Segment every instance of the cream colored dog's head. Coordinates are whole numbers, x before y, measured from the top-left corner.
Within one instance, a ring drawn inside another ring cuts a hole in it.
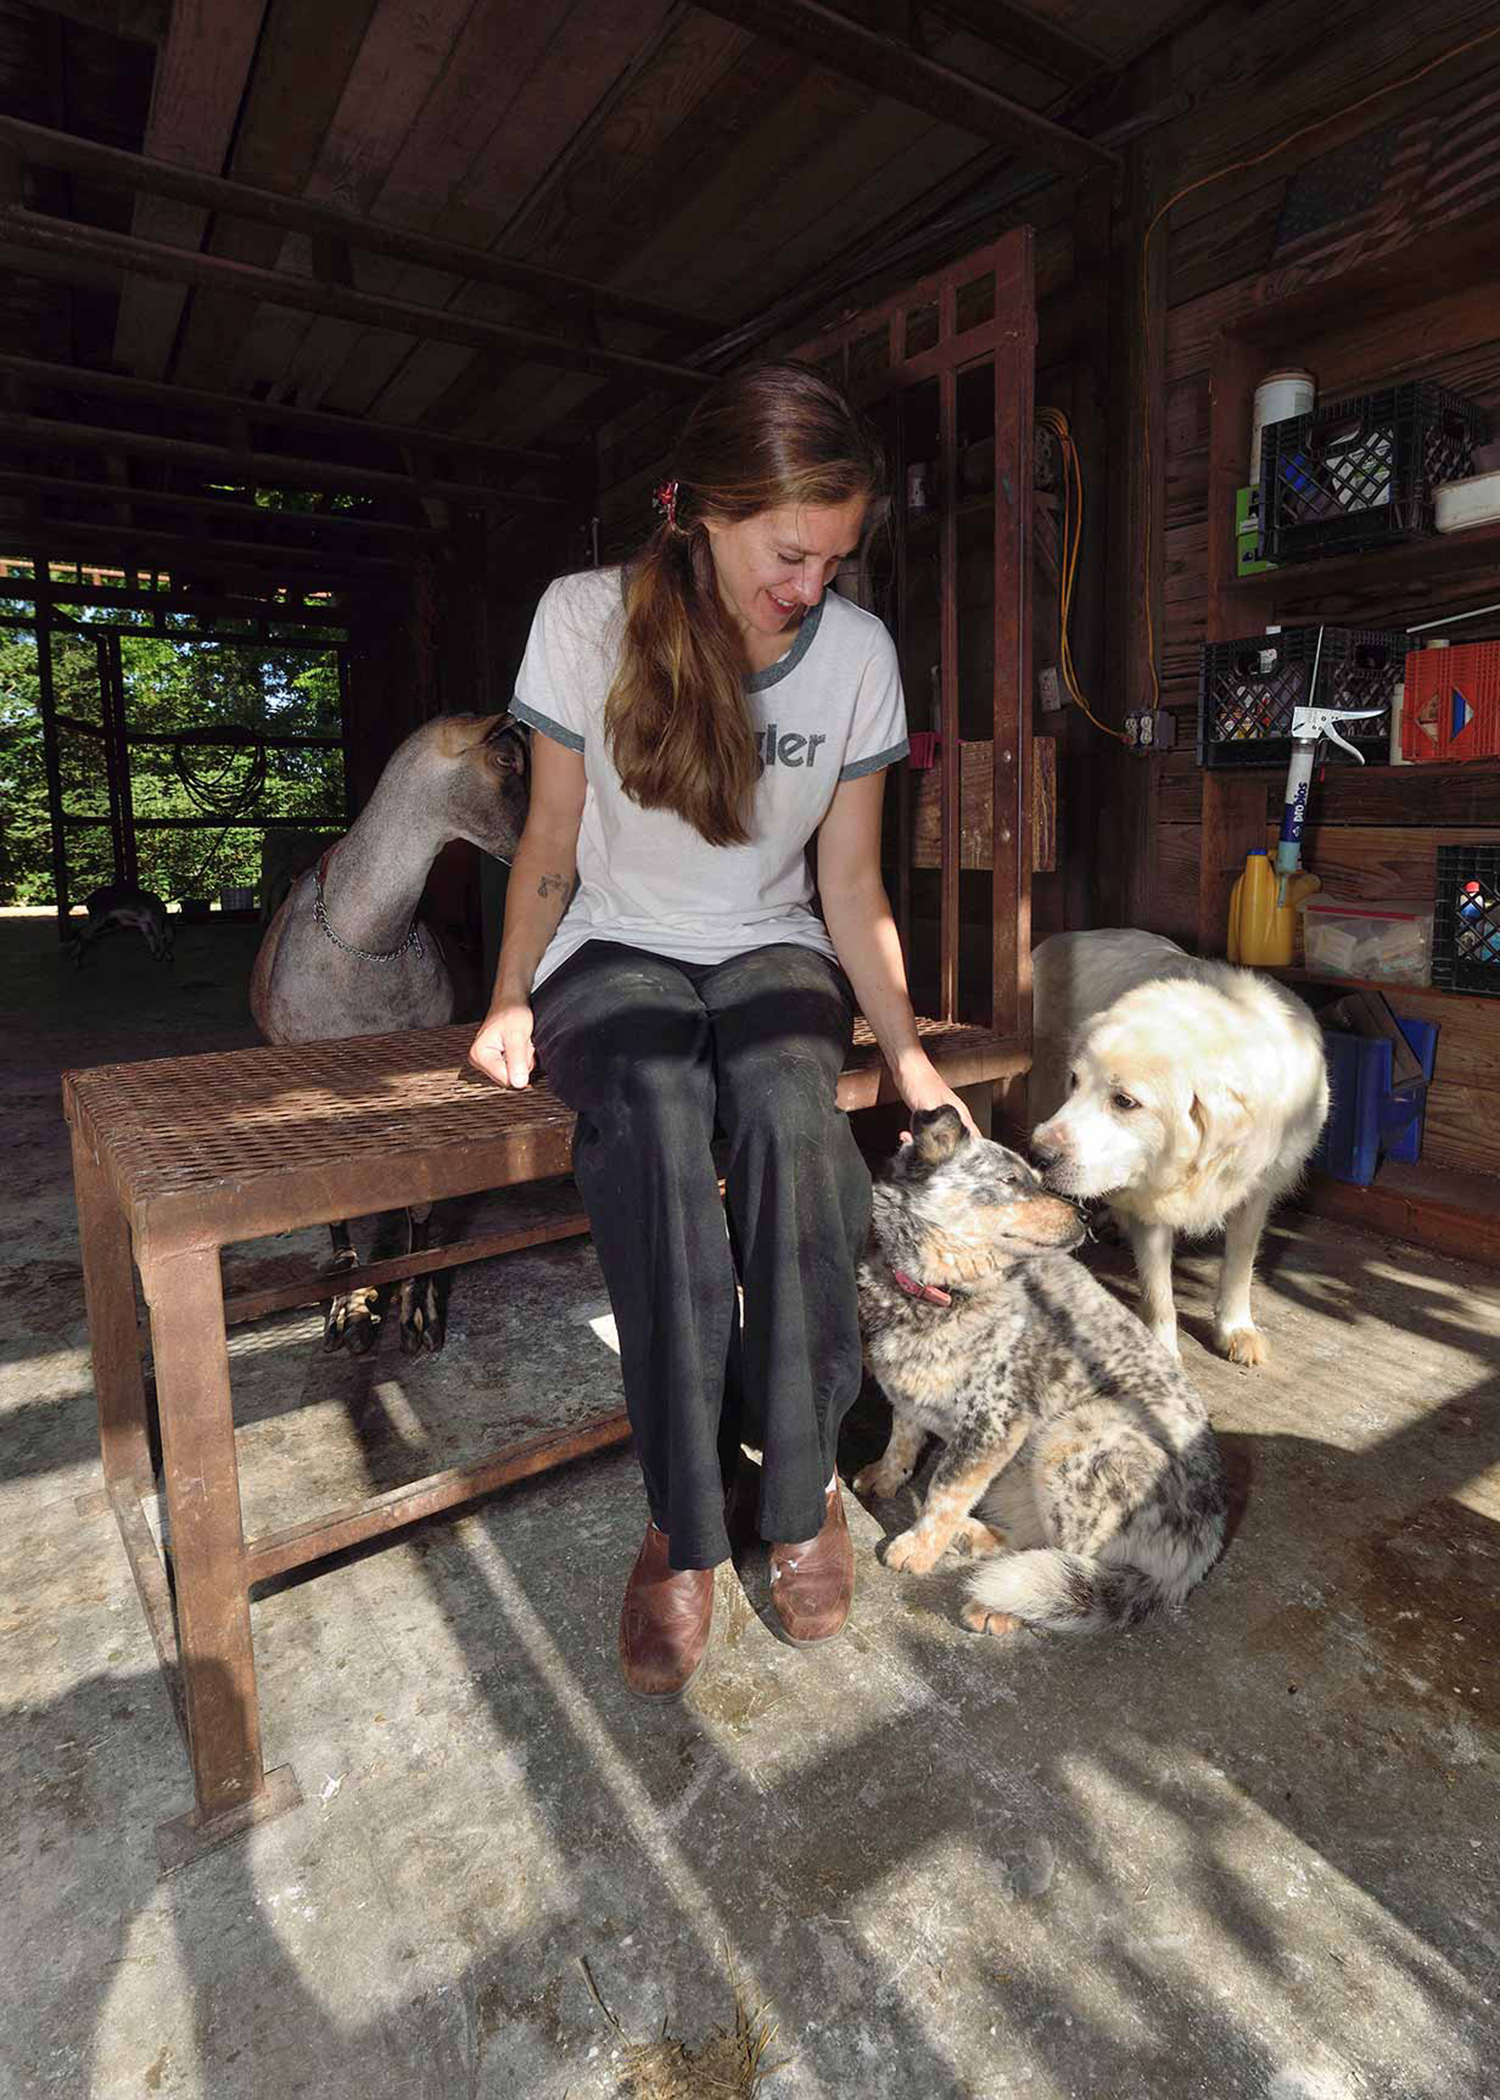
[[[1134,1191],[1157,1197],[1205,1182],[1229,1159],[1252,1127],[1252,1112],[1237,1070],[1246,1047],[1235,1036],[1233,1009],[1215,989],[1184,980],[1167,980],[1134,988],[1086,1026],[1074,1047],[1067,1099],[1059,1110],[1032,1133],[1032,1149],[1051,1189],[1075,1198],[1114,1196]]]

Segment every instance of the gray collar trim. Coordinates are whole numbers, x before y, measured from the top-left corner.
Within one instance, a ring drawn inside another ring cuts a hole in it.
[[[827,598],[827,590],[817,604],[804,616],[792,647],[784,656],[771,665],[746,677],[743,688],[748,692],[758,692],[770,687],[791,673],[810,647],[821,621]]]

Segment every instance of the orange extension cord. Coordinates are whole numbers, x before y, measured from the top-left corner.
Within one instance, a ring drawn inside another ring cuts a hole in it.
[[[1080,460],[1067,416],[1055,408],[1038,409],[1035,421],[1054,435],[1059,451],[1063,500],[1060,542],[1059,627],[1059,673],[1068,697],[1101,732],[1124,743],[1128,741],[1122,732],[1101,721],[1093,712],[1081,688],[1072,659],[1070,633],[1073,594],[1082,534],[1083,484]]]

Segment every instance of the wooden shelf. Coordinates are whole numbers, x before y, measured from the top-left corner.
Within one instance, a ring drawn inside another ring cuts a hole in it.
[[[1373,332],[1376,323],[1476,289],[1487,296],[1495,271],[1496,254],[1493,218],[1486,211],[1423,232],[1422,238],[1386,251],[1337,274],[1301,284],[1289,282],[1294,273],[1285,269],[1271,274],[1266,284],[1267,294],[1225,330],[1249,345],[1280,351],[1289,340],[1357,330]]]
[[[1471,1013],[1477,1009],[1493,1008],[1496,1020],[1500,1023],[1500,1001],[1487,994],[1458,992],[1439,987],[1382,980],[1352,979],[1297,966],[1270,966],[1266,973],[1290,985],[1317,985],[1341,992],[1354,990],[1378,992],[1395,1004],[1418,998],[1425,1006],[1445,1006]]]
[[[1358,1187],[1315,1172],[1290,1201],[1302,1211],[1490,1267],[1500,1267],[1500,1176],[1466,1172],[1422,1162],[1410,1165],[1386,1161],[1368,1187]]]
[[[1298,281],[1296,269],[1267,272],[1252,305],[1221,330],[1213,351],[1208,441],[1206,641],[1237,640],[1268,624],[1309,624],[1324,618],[1347,626],[1398,630],[1500,598],[1500,522],[1240,577],[1235,574],[1234,502],[1247,473],[1254,390],[1271,364],[1305,364],[1315,372],[1323,399],[1393,379],[1457,371],[1494,351],[1500,259],[1491,213],[1480,213],[1426,230],[1421,239],[1315,281]],[[1432,831],[1500,827],[1500,760],[1464,766],[1330,765],[1320,771],[1315,791],[1317,824]],[[1262,848],[1279,804],[1283,768],[1203,771],[1199,799],[1198,940],[1205,951],[1222,942],[1230,890],[1248,852]],[[1488,1079],[1469,1083],[1488,1097]]]
[[[1294,598],[1299,601],[1336,595],[1352,588],[1365,592],[1383,585],[1390,587],[1430,579],[1446,582],[1449,577],[1473,570],[1500,569],[1500,519],[1459,532],[1429,537],[1315,562],[1293,564],[1253,575],[1228,579],[1222,588],[1236,599]]]

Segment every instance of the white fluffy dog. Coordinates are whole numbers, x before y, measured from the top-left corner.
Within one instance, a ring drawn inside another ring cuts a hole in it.
[[[1219,1352],[1244,1365],[1265,1363],[1269,1348],[1253,1320],[1250,1289],[1256,1252],[1270,1206],[1298,1182],[1328,1114],[1328,1089],[1321,1030],[1305,1005],[1273,980],[1227,964],[1197,960],[1160,936],[1126,929],[1053,936],[1034,951],[1036,1049],[1030,1100],[1034,1153],[1050,1187],[1071,1197],[1104,1197],[1130,1237],[1140,1280],[1144,1322],[1170,1351],[1178,1351],[1171,1264],[1175,1234],[1226,1233],[1213,1336]]]

